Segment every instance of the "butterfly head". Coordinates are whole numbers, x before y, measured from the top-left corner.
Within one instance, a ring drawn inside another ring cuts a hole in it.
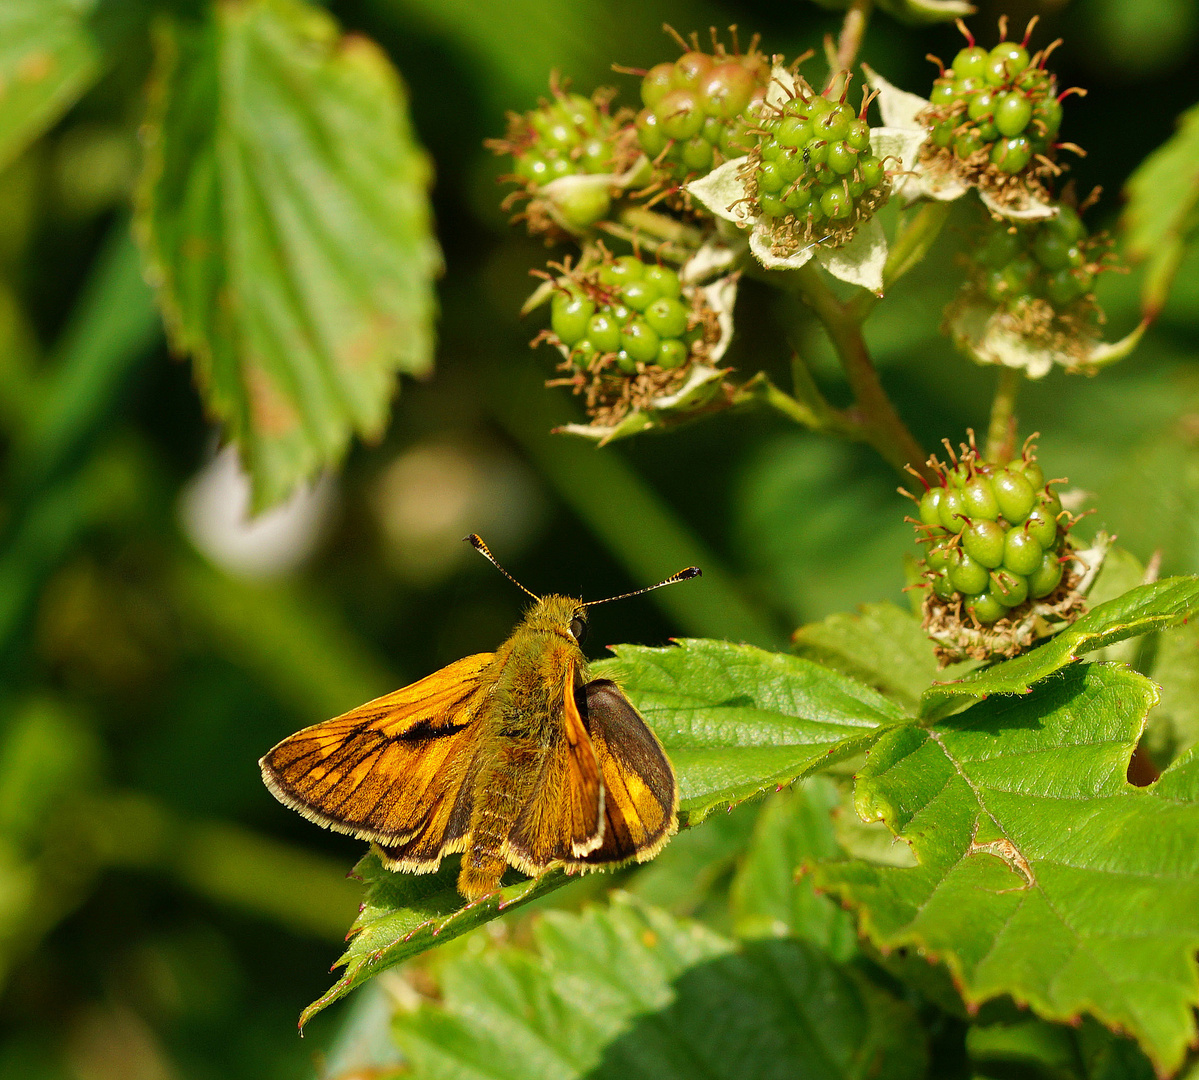
[[[581,645],[586,640],[588,624],[586,606],[579,599],[557,595],[548,595],[538,600],[536,604],[531,605],[523,623],[525,627],[539,631],[552,633],[566,639],[576,645]]]
[[[602,600],[586,602],[578,599],[556,595],[539,597],[517,581],[498,562],[478,535],[472,534],[463,538],[497,567],[501,572],[535,601],[526,617],[523,625],[533,629],[555,632],[571,640],[576,646],[582,644],[587,634],[587,608],[614,600],[636,596],[675,582],[701,576],[699,567],[689,567],[652,586]]]

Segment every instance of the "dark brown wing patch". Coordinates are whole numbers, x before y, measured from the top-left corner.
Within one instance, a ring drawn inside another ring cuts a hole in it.
[[[674,772],[656,735],[652,732],[615,683],[601,679],[591,681],[577,691],[583,718],[596,752],[605,793],[605,826],[602,844],[580,860],[588,864],[618,863],[634,859],[642,862],[654,856],[677,829],[678,788]]]

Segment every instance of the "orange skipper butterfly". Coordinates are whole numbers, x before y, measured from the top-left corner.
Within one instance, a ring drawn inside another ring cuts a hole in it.
[[[577,873],[655,856],[677,828],[678,781],[658,739],[612,680],[590,679],[581,645],[587,630],[587,608],[599,604],[556,595],[537,597],[507,573],[476,534],[465,538],[535,601],[511,636],[496,651],[466,657],[410,685],[282,740],[259,761],[264,781],[274,796],[316,824],[371,841],[388,870],[433,873],[447,854],[462,853],[457,887],[472,902],[497,890],[508,864],[533,877],[556,865]],[[652,587],[608,599],[622,599],[701,574],[691,566]]]

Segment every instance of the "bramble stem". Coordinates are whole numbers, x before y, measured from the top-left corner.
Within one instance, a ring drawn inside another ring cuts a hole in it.
[[[1011,459],[1015,449],[1016,431],[1015,405],[1023,378],[1022,372],[1016,368],[1001,367],[998,375],[997,386],[992,405],[984,456],[989,462],[1004,463]]]
[[[620,223],[630,229],[657,239],[695,249],[703,243],[704,235],[702,231],[666,216],[640,206],[626,206],[621,209],[619,215]]]
[[[836,58],[841,70],[849,69],[854,64],[869,21],[873,0],[853,0],[846,12],[838,43]]]
[[[894,467],[902,473],[909,464],[921,472],[927,472],[926,454],[898,415],[882,387],[862,334],[860,321],[847,305],[841,303],[823,280],[814,262],[810,262],[802,268],[787,272],[786,276],[824,324],[850,384],[856,401],[846,414],[857,429],[857,437],[871,445]]]
[[[843,412],[834,408],[823,398],[797,354],[793,359],[793,368],[799,393],[794,397],[777,388],[764,372],[760,372],[738,389],[732,400],[734,406],[755,403],[766,404],[791,420],[814,431],[856,438],[863,437],[856,424]]]

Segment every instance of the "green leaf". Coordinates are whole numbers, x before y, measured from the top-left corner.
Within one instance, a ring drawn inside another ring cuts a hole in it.
[[[829,864],[816,869],[816,882],[859,908],[861,929],[883,950],[911,945],[944,959],[969,1004],[1008,995],[1050,1021],[1074,1021],[1085,1012],[1136,1037],[1162,1074],[1177,1068],[1196,1033],[1193,1009],[1199,1002],[1199,800],[1199,774],[1165,774],[1157,789],[1136,789],[1126,782],[1127,765],[1157,691],[1146,678],[1125,669],[1095,664],[1070,666],[1023,697],[985,700],[934,729],[900,727],[883,734],[857,778],[855,801],[862,818],[883,821],[912,848],[920,865],[907,869],[876,866],[858,861]]]
[[[837,788],[827,778],[815,777],[795,789],[770,796],[759,816],[751,844],[732,884],[730,897],[736,934],[741,938],[794,936],[807,941],[842,962],[850,959],[857,953],[857,937],[852,918],[829,898],[815,893],[810,877],[797,877],[805,863],[835,860],[844,856],[836,840],[830,815],[840,802]]]
[[[1061,670],[1084,654],[1133,636],[1164,629],[1182,623],[1199,602],[1199,577],[1173,577],[1133,589],[1118,598],[1096,606],[1093,610],[1044,644],[1020,655],[949,683],[931,686],[922,697],[921,714],[926,717],[939,717],[972,700],[981,700],[992,694],[1025,694],[1036,683]]]
[[[1080,1074],[1077,1068],[1077,1050],[1071,1029],[1060,1025],[1053,1025],[1026,1014],[1007,1021],[971,1024],[966,1033],[966,1050],[973,1067],[982,1075],[1009,1074],[1041,1080],[1079,1080]]]
[[[142,4],[129,0],[7,0],[0,7],[0,169],[4,168],[29,143],[56,122],[99,77],[106,57],[131,12],[139,15]]]
[[[1142,295],[1146,314],[1153,317],[1160,311],[1196,223],[1195,210],[1199,197],[1199,106],[1194,106],[1179,118],[1177,131],[1167,142],[1143,161],[1125,186],[1127,205],[1120,223],[1126,238],[1129,255],[1137,259],[1149,259]]]
[[[787,939],[753,942],[740,948],[702,926],[615,896],[609,908],[573,915],[550,911],[533,926],[535,952],[506,948],[448,963],[441,971],[441,999],[396,1020],[395,1035],[416,1077],[468,1080],[533,1080],[574,1077],[669,1080],[756,1078],[802,1075],[810,1078],[920,1077],[926,1066],[925,1038],[913,1011],[852,969],[840,967],[806,943]]]
[[[477,903],[465,907],[456,887],[458,860],[454,859],[430,876],[399,874],[386,870],[372,851],[357,864],[353,873],[367,885],[362,907],[348,934],[349,946],[334,966],[346,969],[334,985],[303,1011],[298,1022],[301,1029],[318,1012],[380,972],[437,945],[453,939],[514,907],[520,906],[565,884],[569,879],[562,872],[552,871],[538,879],[524,879]]]
[[[627,694],[668,750],[680,783],[682,825],[693,825],[717,807],[728,807],[770,788],[785,784],[867,747],[882,729],[904,720],[904,712],[869,688],[812,662],[747,646],[707,640],[686,640],[667,648],[616,647],[617,658],[593,666],[594,674],[618,677]],[[374,855],[367,855],[356,870],[367,886],[364,908],[351,927],[351,944],[337,963],[347,968],[334,987],[305,1010],[300,1024],[380,971],[498,916],[503,911],[554,890],[572,879],[559,871],[508,886],[496,897],[465,907],[456,889],[457,862],[453,859],[436,874],[421,876],[394,874],[383,869]]]
[[[918,708],[922,694],[935,680],[967,671],[972,665],[956,665],[940,670],[932,643],[921,627],[920,620],[892,603],[863,604],[857,614],[834,614],[819,622],[806,625],[796,630],[793,639],[798,654],[859,679],[913,712]]]
[[[1152,714],[1146,734],[1146,744],[1152,758],[1159,763],[1169,762],[1199,742],[1199,622],[1188,623],[1161,635],[1158,641],[1154,662],[1149,674],[1159,684],[1161,701]]]
[[[727,889],[717,887],[732,874],[751,843],[763,804],[749,803],[730,809],[729,813],[709,815],[702,828],[686,829],[679,833],[655,859],[638,867],[620,886],[645,904],[662,908],[676,915],[702,916],[707,923],[727,922],[728,896]]]
[[[658,648],[625,645],[614,647],[617,658],[594,665],[595,674],[616,678],[666,747],[679,779],[681,821],[695,825],[716,807],[727,807],[776,786],[784,785],[868,747],[880,729],[905,720],[902,709],[861,683],[807,660],[747,646],[702,639],[683,639],[673,646]]]
[[[433,278],[441,265],[430,224],[428,159],[413,141],[403,86],[381,49],[361,36],[342,36],[328,14],[299,0],[233,0],[215,6],[204,26],[165,25],[157,39],[157,66],[146,133],[146,166],[139,185],[137,229],[174,348],[191,354],[206,405],[237,442],[252,478],[256,510],[279,501],[300,481],[341,460],[353,432],[376,439],[385,427],[398,372],[427,373],[432,363]]]

